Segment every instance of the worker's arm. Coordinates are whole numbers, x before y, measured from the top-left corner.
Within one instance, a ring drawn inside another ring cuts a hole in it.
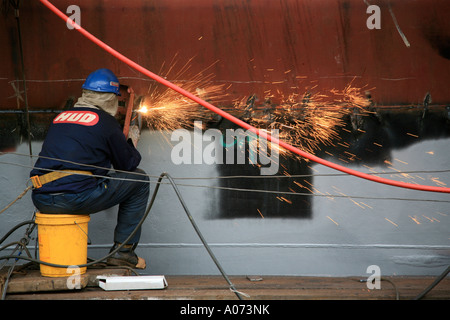
[[[133,171],[137,168],[141,160],[141,156],[139,152],[135,147],[131,139],[126,139],[122,132],[119,129],[110,135],[108,143],[111,151],[111,162],[114,168],[118,170]]]
[[[137,144],[140,138],[140,131],[137,125],[133,125],[131,126],[130,126],[128,134],[128,140],[131,140],[135,148],[137,147]]]

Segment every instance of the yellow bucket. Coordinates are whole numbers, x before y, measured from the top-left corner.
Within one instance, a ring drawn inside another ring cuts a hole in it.
[[[38,226],[39,257],[41,261],[56,264],[71,266],[86,264],[87,258],[88,223],[90,219],[89,215],[46,214],[45,214],[38,212],[35,221]],[[54,267],[40,264],[40,272],[42,276],[53,277],[66,277],[70,276],[74,273],[73,269]],[[85,266],[79,270],[75,270],[77,274],[83,274],[87,271]]]

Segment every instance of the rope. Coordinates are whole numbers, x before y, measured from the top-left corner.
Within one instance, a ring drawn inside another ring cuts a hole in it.
[[[33,186],[28,186],[18,197],[5,207],[5,208],[0,211],[0,215],[1,214],[14,204],[14,203],[23,197],[32,187]]]
[[[300,174],[278,175],[271,175],[267,176],[261,175],[238,175],[220,176],[198,177],[174,177],[175,180],[201,180],[224,179],[268,179],[291,178],[325,177],[335,177],[348,176],[348,173],[327,173],[325,174]],[[450,169],[446,169],[444,170],[414,170],[400,171],[400,170],[380,172],[372,172],[367,174],[376,175],[391,175],[414,174],[426,174],[449,173]],[[79,166],[85,166],[91,169],[93,168],[107,170],[109,171],[111,168],[85,164],[72,161],[39,155],[32,155],[33,158],[40,158],[58,161],[61,162],[73,164]],[[17,152],[0,152],[0,155],[15,155],[19,156],[30,157],[30,155]],[[137,175],[147,176],[153,178],[158,178],[158,176],[139,173],[134,173]],[[23,165],[4,162],[0,161],[0,163],[21,166]],[[130,173],[127,171],[114,169],[117,172]],[[36,167],[24,166],[28,168],[34,168]],[[42,169],[45,170],[49,169]]]
[[[242,192],[249,192],[273,194],[279,194],[297,196],[305,196],[333,198],[362,199],[370,200],[399,201],[422,202],[449,203],[450,200],[430,199],[407,198],[391,197],[381,197],[359,196],[339,194],[309,193],[289,191],[267,190],[244,188],[229,187],[205,185],[182,183],[177,183],[178,186],[204,188]],[[203,179],[207,180],[216,179],[235,179],[256,178],[260,178],[260,176],[219,176],[215,177],[190,177],[172,178],[175,180],[198,180]],[[270,179],[277,178],[313,177],[318,176],[341,176],[344,174],[314,174],[310,175],[273,176],[266,176],[262,177]],[[95,175],[89,175],[89,176],[103,179],[118,180],[136,182],[142,182],[141,180],[128,178],[117,178],[109,176]],[[0,211],[0,214],[5,211],[18,200],[20,199],[29,191],[32,186],[30,186],[12,202],[6,207]],[[19,166],[21,167],[41,169],[49,171],[58,171],[60,170],[45,169],[27,165],[23,165],[1,161],[0,164],[5,164]],[[427,172],[448,172],[448,170],[443,170],[439,171],[409,171],[409,173],[418,172],[424,173]],[[138,176],[146,176],[150,178],[155,178],[156,176],[140,173],[132,173]],[[67,161],[73,164],[88,166],[87,165],[71,161]],[[64,162],[65,160],[46,157],[50,159]],[[111,168],[106,168],[88,165],[89,166],[109,170]],[[27,156],[26,154],[14,153],[10,153],[13,154]],[[164,182],[155,182],[158,184],[169,184]],[[399,172],[392,172],[391,174],[399,174]],[[123,172],[120,170],[114,170],[117,172]],[[379,174],[389,174],[387,173],[376,173]],[[88,175],[78,173],[78,175]]]
[[[301,150],[278,139],[273,137],[263,130],[258,129],[220,109],[205,101],[165,79],[155,74],[141,66],[112,48],[97,38],[77,24],[47,0],[40,0],[40,2],[67,23],[69,23],[79,32],[88,39],[101,48],[129,66],[139,72],[194,101],[213,112],[237,125],[254,133],[261,137],[274,143],[287,150],[312,161],[342,172],[361,178],[375,182],[393,186],[421,191],[433,192],[450,193],[450,188],[446,187],[439,187],[407,183],[374,176],[336,164],[308,153]]]

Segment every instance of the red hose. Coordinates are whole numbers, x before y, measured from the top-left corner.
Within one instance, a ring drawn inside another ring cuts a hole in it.
[[[331,168],[354,176],[375,182],[398,187],[422,191],[448,193],[450,193],[450,188],[412,184],[379,177],[368,174],[339,165],[305,152],[297,148],[271,136],[265,132],[256,128],[203,100],[194,95],[146,69],[136,63],[115,50],[85,30],[68,17],[47,0],[39,0],[52,11],[66,22],[72,23],[73,27],[87,38],[112,55],[136,70],[181,94],[203,106],[213,112],[232,122],[241,127],[251,131],[260,136],[294,153],[312,161]]]

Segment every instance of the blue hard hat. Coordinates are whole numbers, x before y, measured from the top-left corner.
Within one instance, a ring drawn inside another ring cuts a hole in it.
[[[120,85],[118,79],[112,71],[108,69],[103,68],[97,70],[93,72],[86,78],[85,82],[82,86],[83,89],[85,89],[97,92],[106,92],[115,93],[116,95],[120,95],[119,89]]]

